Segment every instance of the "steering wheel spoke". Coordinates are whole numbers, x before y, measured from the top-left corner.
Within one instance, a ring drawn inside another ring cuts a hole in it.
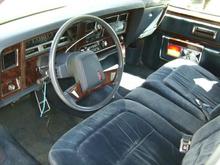
[[[81,86],[79,82],[77,83],[76,83],[72,86],[65,90],[64,93],[68,94],[74,97],[77,101],[82,99],[85,95],[81,88]]]
[[[117,71],[117,69],[113,69],[105,71],[104,70],[105,79],[103,83],[105,85],[109,85],[113,83],[116,77]]]
[[[89,95],[93,92],[94,92],[99,89],[100,89],[105,86],[108,85],[114,84],[113,83],[114,81],[117,73],[117,69],[113,69],[105,71],[104,70],[105,79],[102,83],[95,87],[85,91],[83,91],[79,82],[74,84],[74,85],[70,87],[64,91],[65,93],[70,95],[74,97],[76,100],[77,101],[78,101]]]

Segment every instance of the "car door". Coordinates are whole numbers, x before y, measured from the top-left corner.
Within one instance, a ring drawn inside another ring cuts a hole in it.
[[[183,57],[195,61],[205,68],[207,69],[217,76],[220,77],[220,17],[216,15],[205,13],[205,10],[201,11],[197,11],[177,6],[169,6],[167,10],[166,14],[164,18],[156,32],[152,35],[144,39],[144,45],[142,57],[144,64],[150,67],[155,69],[157,68],[166,62],[174,59],[179,57]],[[217,6],[213,6],[217,11]],[[191,3],[194,1],[192,0]]]

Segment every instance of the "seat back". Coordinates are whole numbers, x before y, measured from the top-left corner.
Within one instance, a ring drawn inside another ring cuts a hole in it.
[[[51,149],[49,155],[49,161],[51,165],[70,165],[74,164],[81,165],[127,165],[162,164],[180,164],[183,156],[178,152],[179,140],[183,135],[165,120],[151,110],[138,103],[128,100],[119,100],[105,107],[69,131],[58,140]]]

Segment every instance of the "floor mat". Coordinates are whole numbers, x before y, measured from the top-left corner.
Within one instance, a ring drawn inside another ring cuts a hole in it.
[[[48,153],[51,147],[58,138],[71,128],[80,122],[82,119],[61,111],[55,110],[51,110],[44,118],[40,118],[36,102],[32,96],[28,96],[23,99],[15,104],[5,107],[0,110],[0,123],[9,130],[9,131],[20,144],[32,155],[39,161],[43,164],[48,164]]]
[[[125,89],[126,89],[130,91],[140,86],[144,83],[145,79],[139,77],[131,74],[130,73],[126,73],[124,72],[122,76],[122,79],[120,85],[122,87]]]
[[[25,97],[21,100],[13,105],[10,105],[0,109],[0,124],[7,128],[14,137],[25,149],[39,161],[43,164],[48,164],[48,153],[51,147],[60,136],[80,122],[83,119],[65,112],[53,109],[44,117],[40,119],[39,114],[38,107],[34,98],[30,95]],[[144,67],[131,66],[125,65],[125,72],[128,72],[123,74],[122,82],[118,92],[123,96],[124,96],[133,89],[141,85],[147,76],[153,72],[153,71],[148,68]]]
[[[124,71],[122,77],[122,78],[118,92],[120,95],[125,96],[132,90],[142,85],[147,77],[152,73],[155,71],[144,66],[126,65],[125,64]]]
[[[124,72],[129,73],[131,74],[139,77],[145,79],[152,73],[155,71],[145,66],[128,65],[125,65],[124,70]]]
[[[39,162],[35,160],[35,158],[26,151],[12,136],[8,133],[6,129],[1,126],[0,127],[0,164],[3,165],[16,165],[14,164],[21,165],[39,165]]]

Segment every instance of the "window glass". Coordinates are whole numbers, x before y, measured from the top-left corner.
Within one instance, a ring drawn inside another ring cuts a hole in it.
[[[191,10],[205,13],[209,14],[214,15],[220,16],[220,0],[170,0],[169,3],[170,5],[174,6]]]
[[[16,19],[17,19],[31,15],[43,12],[60,8],[67,6],[75,1],[71,0],[0,0],[0,25],[4,23],[12,21]]]

